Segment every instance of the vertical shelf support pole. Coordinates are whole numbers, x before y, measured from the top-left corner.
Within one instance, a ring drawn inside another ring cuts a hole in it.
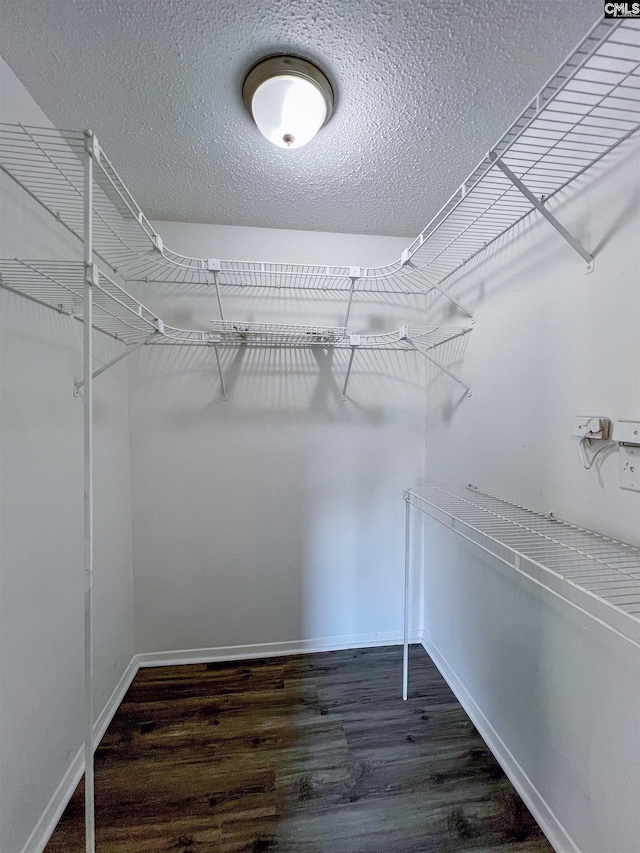
[[[84,748],[85,770],[85,841],[86,853],[95,853],[95,811],[93,733],[93,602],[92,598],[93,574],[93,363],[92,330],[93,298],[92,290],[95,278],[98,274],[93,265],[92,225],[93,158],[96,142],[92,134],[88,130],[85,134],[84,167],[84,256],[83,323],[84,397],[83,419],[84,433]]]
[[[408,666],[409,644],[409,620],[410,598],[410,502],[407,493],[405,496],[405,556],[404,579],[404,613],[403,636],[403,700],[407,701],[408,695]]]

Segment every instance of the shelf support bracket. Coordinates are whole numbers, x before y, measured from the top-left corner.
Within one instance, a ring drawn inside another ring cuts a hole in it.
[[[214,344],[214,349],[221,387],[221,397],[223,401],[227,401],[227,392],[221,365],[218,346]]]
[[[217,274],[214,274],[214,280],[217,299],[221,321],[224,322],[224,314],[222,304],[220,291],[219,286],[218,278]]]
[[[355,353],[356,345],[352,345],[344,383],[342,393],[342,400],[346,402],[347,398],[346,393],[351,371]]]
[[[213,273],[214,284],[216,292],[217,299],[220,316],[220,320],[224,322],[224,316],[219,286],[218,275],[222,269],[220,260],[218,259],[209,258],[207,261],[207,270]]]
[[[463,382],[458,376],[443,365],[418,346],[409,338],[405,338],[406,341],[410,346],[413,349],[424,357],[466,390],[467,396],[471,396],[471,390],[470,386]]]
[[[474,317],[473,313],[462,303],[450,294],[439,285],[432,282],[428,282],[429,286],[437,291],[455,305],[457,306],[460,311],[473,321]]]
[[[92,379],[94,379],[131,354],[150,342],[154,338],[160,333],[156,331],[143,340],[135,344],[128,346],[124,351],[97,370],[93,372]],[[85,380],[81,380],[74,385],[74,396],[78,396],[78,393],[85,383]]]
[[[578,239],[571,234],[531,191],[494,152],[489,152],[489,158],[503,173],[511,182],[558,232],[585,261],[588,266],[588,272],[592,271],[593,267],[594,258],[582,245]]]
[[[352,305],[356,282],[361,276],[361,267],[352,266],[350,269],[350,276],[351,284],[347,309],[344,324],[343,323],[345,330],[348,325]]]
[[[436,290],[453,304],[466,316],[473,321],[474,317],[473,313],[463,304],[438,284],[431,281],[427,281],[428,288]],[[405,266],[411,266],[417,273],[421,272],[420,268],[414,265],[410,259],[405,262]]]

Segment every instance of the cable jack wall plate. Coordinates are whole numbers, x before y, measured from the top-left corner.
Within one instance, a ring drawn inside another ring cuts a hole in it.
[[[608,418],[599,416],[576,416],[573,420],[572,435],[578,437],[588,437],[599,440],[609,440],[611,423]]]
[[[619,450],[620,480],[620,487],[624,489],[640,492],[640,446],[626,445],[620,445]]]

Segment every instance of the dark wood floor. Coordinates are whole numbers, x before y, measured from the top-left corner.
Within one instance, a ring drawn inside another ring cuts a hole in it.
[[[459,851],[553,853],[541,832],[422,647],[411,648],[411,697],[406,703],[401,700],[401,648],[389,647],[244,662],[144,669],[138,673],[96,754],[97,853],[394,853],[418,853]],[[44,853],[83,853],[83,792],[79,785]]]

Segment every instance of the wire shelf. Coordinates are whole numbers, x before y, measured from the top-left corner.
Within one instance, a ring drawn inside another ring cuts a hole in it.
[[[447,327],[435,326],[424,329],[410,329],[407,325],[390,333],[349,335],[344,327],[333,327],[249,322],[213,321],[207,331],[181,329],[166,323],[108,276],[100,271],[93,281],[93,327],[129,345],[141,343],[212,346],[311,347],[381,350],[390,348],[417,349],[424,353],[471,331],[471,327]],[[0,261],[0,286],[81,321],[83,317],[83,291],[85,280],[85,264],[78,262],[8,259]]]
[[[449,527],[457,533],[595,617],[614,630],[640,645],[640,549],[547,515],[543,515],[470,486],[457,493],[436,487],[404,490],[405,499],[413,506]]]
[[[495,163],[498,158],[540,199],[548,200],[636,131],[640,125],[640,20],[602,20],[592,30],[559,70],[555,73],[427,227],[410,246],[409,253],[413,261],[441,283],[483,249],[532,212],[533,207]]]
[[[83,292],[85,280],[85,268],[82,262],[3,259],[0,263],[0,286],[81,321],[83,317]],[[93,327],[98,330],[127,344],[135,343],[146,338],[160,327],[157,317],[106,275],[99,274],[93,283]]]
[[[386,266],[364,268],[356,267],[252,262],[187,257],[169,249],[163,243],[94,137],[88,137],[94,153],[94,247],[97,256],[126,281],[172,282],[178,284],[217,284],[222,287],[253,287],[400,295],[423,294],[442,287],[454,272],[537,208],[499,167],[502,162],[537,198],[551,198],[640,127],[640,21],[619,19],[599,21],[508,130],[399,259]],[[81,239],[83,228],[83,155],[86,137],[80,132],[0,124],[0,167],[46,207],[64,226]]]

